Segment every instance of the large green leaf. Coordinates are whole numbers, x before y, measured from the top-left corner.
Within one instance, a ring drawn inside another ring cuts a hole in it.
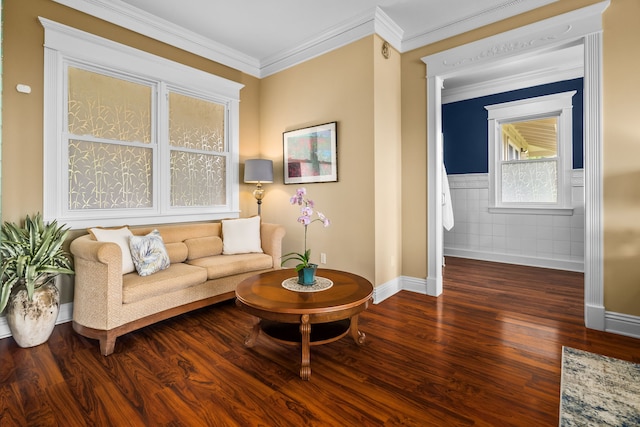
[[[295,268],[297,272],[306,267],[308,267],[310,258],[311,250],[307,249],[304,254],[296,253],[294,252],[283,255],[281,259],[282,259],[281,264],[282,265],[289,261],[301,261]]]
[[[29,298],[32,298],[34,290],[51,280],[59,274],[74,274],[69,256],[62,248],[69,231],[55,221],[45,224],[41,215],[37,214],[32,218],[27,216],[25,220],[25,227],[21,228],[13,223],[5,222],[0,229],[0,254],[2,261],[0,272],[1,285],[0,290],[0,313],[4,310],[11,294],[12,288],[17,284],[22,283],[26,286]]]

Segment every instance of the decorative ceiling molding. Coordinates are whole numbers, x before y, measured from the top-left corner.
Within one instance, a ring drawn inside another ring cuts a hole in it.
[[[374,11],[341,23],[292,49],[282,51],[268,57],[260,59],[250,56],[132,6],[120,0],[53,0],[53,1],[138,33],[222,64],[259,78],[265,77],[338,48],[372,34],[377,34],[402,53],[500,20],[559,0],[509,0],[498,6],[444,25],[438,28],[417,34],[409,35],[378,6]]]
[[[601,15],[604,7],[602,2],[592,5],[503,33],[467,44],[458,48],[434,54],[424,58],[423,61],[428,64],[427,70],[428,76],[436,75],[443,76],[454,76],[458,73],[469,72],[475,67],[482,67],[489,63],[495,65],[525,52],[529,55],[535,55],[540,49],[549,48],[573,41],[587,34],[602,31]]]
[[[374,17],[369,14],[365,14],[346,21],[345,21],[329,29],[321,34],[302,43],[292,49],[279,52],[262,60],[259,77],[265,77],[306,61],[351,43],[374,33],[375,28]]]
[[[118,0],[52,0],[61,4],[151,38],[168,44],[246,73],[256,77],[260,77],[260,62],[256,59],[203,36],[143,11]]]
[[[562,39],[563,35],[568,34],[571,30],[571,25],[561,26],[555,33],[545,34],[536,37],[504,42],[493,45],[471,56],[460,58],[454,61],[444,60],[443,65],[452,69],[463,65],[467,65],[479,61],[484,61],[514,53],[518,53],[518,51],[528,49],[533,47],[542,46],[551,42],[555,42]]]
[[[401,51],[404,34],[404,30],[391,19],[380,7],[376,7],[375,16],[375,25],[374,29],[376,34],[393,46],[396,50]]]

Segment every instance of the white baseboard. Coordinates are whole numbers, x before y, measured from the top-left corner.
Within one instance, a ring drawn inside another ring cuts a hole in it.
[[[401,276],[402,289],[405,290],[422,294],[433,296],[429,291],[429,286],[427,280],[421,279],[405,276]]]
[[[605,331],[635,338],[640,338],[640,316],[636,316],[612,312],[605,312]]]
[[[56,325],[68,322],[73,319],[73,302],[60,304],[60,308],[56,322]],[[0,319],[0,339],[5,338],[12,336],[10,329],[6,320],[6,316],[2,316]]]
[[[606,311],[604,307],[605,306],[589,304],[585,303],[584,309],[585,315],[585,323],[587,327],[593,329],[597,330],[604,331],[606,327]]]
[[[392,280],[378,286],[374,287],[373,294],[373,301],[375,305],[394,295],[403,289],[401,280],[398,278]]]
[[[579,272],[584,272],[584,261],[563,260],[559,260],[522,255],[517,255],[489,252],[483,252],[474,250],[450,248],[444,247],[444,256],[448,256],[488,261],[511,264],[525,265],[528,266],[563,270]]]
[[[424,294],[428,296],[427,287],[427,281],[424,279],[415,278],[406,276],[401,276],[383,284],[375,287],[373,295],[374,299],[374,304],[377,304],[403,290]]]

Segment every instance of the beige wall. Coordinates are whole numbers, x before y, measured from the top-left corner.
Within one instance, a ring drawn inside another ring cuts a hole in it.
[[[604,301],[607,310],[639,316],[640,312],[640,159],[640,86],[638,82],[640,30],[638,23],[640,16],[640,0],[613,0],[603,16],[604,60],[604,228],[604,274],[605,286]]]
[[[310,198],[316,202],[317,209],[325,214],[333,223],[329,228],[324,228],[317,222],[308,227],[308,245],[312,251],[312,260],[318,263],[321,251],[327,254],[327,267],[351,271],[375,282],[374,259],[375,255],[374,128],[374,74],[373,69],[374,37],[366,37],[349,45],[268,77],[261,81],[260,111],[261,146],[262,156],[274,160],[274,184],[267,185],[262,214],[265,221],[282,223],[287,230],[282,252],[302,252],[304,247],[303,227],[295,221],[299,214],[299,207],[289,205],[289,199],[298,187],[306,187]],[[295,185],[283,185],[283,132],[333,121],[337,121],[338,167],[338,182]]]
[[[300,185],[283,185],[282,132],[316,124],[338,121],[338,165],[339,183],[304,184],[319,209],[332,220],[332,226],[326,229],[316,224],[309,227],[308,245],[312,250],[313,262],[319,262],[320,253],[327,253],[327,267],[347,270],[364,276],[377,286],[400,276],[401,244],[401,97],[400,54],[392,49],[388,60],[381,55],[382,41],[378,36],[370,36],[317,58],[263,79],[261,83],[261,149],[263,156],[274,160],[275,184],[269,185],[263,207],[263,220],[281,223],[288,229],[283,252],[302,252],[304,245],[303,227],[295,222],[300,210],[288,204],[289,198]]]
[[[382,52],[383,40],[376,36],[373,43],[374,101],[374,146],[375,250],[375,284],[382,284],[397,278],[401,275],[402,202],[401,193],[402,184],[401,177],[402,156],[401,149],[401,70],[400,53],[389,47],[389,58],[384,58]]]

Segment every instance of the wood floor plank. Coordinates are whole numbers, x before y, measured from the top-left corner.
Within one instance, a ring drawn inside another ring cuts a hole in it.
[[[18,383],[12,382],[13,383],[3,382],[0,386],[0,418],[3,426],[22,426],[27,425],[27,421],[25,415],[22,403],[20,400],[20,392],[16,388]]]
[[[252,349],[243,344],[254,320],[229,301],[169,319],[118,338],[115,353],[107,357],[100,355],[97,341],[78,336],[68,324],[57,325],[48,343],[33,349],[20,349],[11,338],[0,340],[0,412],[2,426],[62,425],[69,426],[302,426],[537,426],[558,425],[562,345],[640,363],[640,340],[584,328],[583,274],[452,258],[448,258],[444,274],[444,292],[439,298],[403,291],[371,307],[360,316],[359,328],[367,335],[365,346],[357,346],[350,337],[311,349],[312,376],[308,382],[299,379],[300,349],[279,344],[260,334]]]

